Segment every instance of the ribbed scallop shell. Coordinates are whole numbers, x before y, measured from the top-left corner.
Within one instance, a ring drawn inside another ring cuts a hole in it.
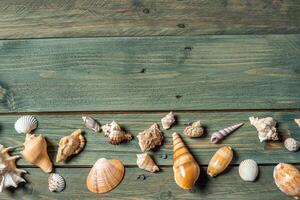
[[[155,163],[149,154],[145,153],[143,154],[137,154],[137,164],[140,169],[144,169],[144,170],[152,172],[156,172],[159,171],[159,168]]]
[[[64,178],[60,175],[55,173],[51,173],[48,179],[48,183],[49,189],[51,192],[60,192],[64,190],[65,186],[65,182]]]
[[[257,164],[254,160],[250,159],[245,159],[247,160],[242,161],[239,166],[239,174],[242,180],[247,181],[255,181],[256,178],[259,172],[259,169]]]
[[[87,177],[86,183],[89,190],[90,191],[94,193],[104,193],[108,192],[112,190],[122,181],[124,174],[124,167],[121,161],[119,160],[109,160],[105,158],[99,158],[92,168]]]
[[[296,140],[293,138],[287,138],[286,140],[285,138],[284,145],[287,150],[288,150],[293,152],[298,150],[300,146],[300,142]]]
[[[201,121],[199,120],[200,121],[193,122],[192,125],[188,126],[184,129],[184,134],[188,136],[189,137],[195,138],[196,137],[200,137],[204,134],[204,130],[201,125]]]
[[[300,173],[298,169],[294,166],[289,164],[281,163],[279,163],[274,169],[273,176],[275,183],[280,190],[287,195],[290,196],[294,197],[296,199],[300,198]]]
[[[221,140],[222,140],[227,136],[236,130],[244,124],[242,123],[241,123],[225,128],[213,133],[211,137],[211,142],[215,144],[216,143],[217,143]]]
[[[214,154],[209,163],[207,171],[208,174],[213,177],[216,176],[221,173],[227,168],[231,161],[233,157],[233,152],[230,146],[225,146],[221,148]]]
[[[172,126],[175,121],[175,117],[173,113],[174,112],[171,112],[169,113],[164,117],[161,119],[161,121],[163,129],[168,129]]]
[[[99,122],[93,118],[89,116],[83,116],[82,118],[86,127],[96,132],[100,132],[101,128]]]
[[[139,141],[139,145],[142,151],[142,152],[147,151],[148,151],[155,148],[156,146],[160,146],[162,143],[163,139],[163,135],[159,128],[158,124],[156,123],[154,123],[151,127],[139,133],[137,137]]]
[[[28,115],[20,117],[17,121],[16,121],[14,126],[16,131],[19,133],[23,133],[28,134],[32,132],[33,130],[37,128],[38,123],[37,119],[34,116]]]

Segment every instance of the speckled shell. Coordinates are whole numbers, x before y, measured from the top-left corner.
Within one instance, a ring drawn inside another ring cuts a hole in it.
[[[274,169],[273,176],[275,183],[280,190],[287,195],[295,198],[296,199],[300,198],[300,173],[298,169],[294,166],[289,164],[281,163],[279,163]]]
[[[137,164],[140,169],[144,169],[144,170],[152,172],[156,172],[159,171],[159,168],[155,163],[149,154],[145,153],[141,154],[137,154]]]
[[[239,166],[239,174],[242,180],[247,181],[255,181],[256,178],[259,172],[259,169],[257,164],[254,160],[250,159],[245,159],[247,160],[242,161]]]
[[[172,126],[175,121],[175,117],[173,113],[174,112],[171,112],[169,113],[164,117],[161,119],[161,121],[163,129],[168,129]]]
[[[89,116],[83,116],[82,118],[84,123],[86,127],[96,132],[100,132],[101,128],[99,122],[93,118]]]
[[[34,116],[28,115],[20,117],[17,121],[16,121],[14,126],[16,131],[19,133],[23,133],[27,134],[32,132],[33,130],[37,128],[38,124],[38,123],[37,119]]]
[[[119,144],[124,141],[129,141],[133,139],[133,137],[131,133],[127,133],[121,129],[121,127],[114,121],[112,121],[112,122],[103,126],[102,127],[103,133],[104,131],[105,136],[109,138],[109,141],[110,143],[115,145]]]
[[[119,160],[109,160],[105,158],[102,158],[97,160],[97,161],[92,168],[87,177],[86,183],[89,190],[90,191],[94,193],[104,193],[108,192],[112,190],[122,181],[124,174],[124,167],[121,161]]]
[[[239,128],[244,124],[242,123],[241,123],[225,128],[213,133],[211,137],[211,142],[215,144],[222,140],[227,136]]]
[[[174,178],[177,185],[184,189],[192,189],[200,174],[200,168],[198,164],[183,142],[180,137],[177,133],[173,133],[172,138],[173,136],[173,162],[174,160],[173,166]]]
[[[286,140],[285,138],[284,144],[285,148],[290,151],[294,152],[298,150],[300,146],[300,142],[296,140],[293,138],[287,138]]]
[[[188,136],[189,137],[195,138],[196,137],[200,137],[204,134],[204,130],[202,126],[201,125],[201,121],[199,120],[200,121],[193,122],[192,125],[188,126],[184,129],[184,134]]]
[[[261,143],[262,142],[268,140],[278,140],[278,134],[276,128],[276,124],[277,122],[271,117],[261,118],[261,119],[253,117],[250,117],[249,120],[251,125],[255,126],[258,132],[258,136]]]
[[[231,161],[233,157],[233,152],[231,147],[229,146],[225,146],[223,147],[222,147],[214,154],[209,163],[208,167],[207,172],[210,176],[214,177],[221,173],[227,168]]]
[[[65,182],[64,178],[60,175],[55,173],[51,173],[48,179],[48,187],[51,192],[60,192],[64,190],[65,186]]]
[[[139,141],[139,145],[142,151],[148,151],[155,148],[156,146],[160,146],[162,143],[163,139],[163,135],[159,128],[158,124],[154,123],[149,129],[144,130],[144,131],[139,133],[137,137]]]
[[[59,143],[59,146],[56,158],[56,162],[60,162],[67,159],[69,157],[74,154],[78,154],[83,148],[85,145],[85,139],[82,134],[82,131],[79,129],[75,131],[70,135],[62,138],[61,139]]]
[[[300,118],[298,119],[294,119],[295,123],[300,127]]]

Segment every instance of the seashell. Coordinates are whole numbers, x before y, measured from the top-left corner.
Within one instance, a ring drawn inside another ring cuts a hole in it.
[[[60,192],[64,190],[65,186],[65,182],[64,178],[60,175],[55,173],[51,173],[48,179],[48,186],[50,191],[53,192]]]
[[[286,140],[285,138],[284,144],[285,148],[290,151],[296,151],[298,150],[300,146],[300,142],[296,140],[293,138],[287,138]]]
[[[296,199],[300,198],[300,173],[298,169],[294,166],[290,164],[283,163],[279,163],[274,169],[273,174],[273,176],[275,183],[280,190],[287,195],[295,198]]]
[[[99,122],[93,118],[89,116],[83,116],[82,118],[86,127],[96,132],[100,132],[101,127],[100,126]]]
[[[14,126],[16,131],[19,133],[23,133],[28,134],[32,132],[33,130],[37,128],[38,123],[37,119],[34,116],[28,115],[20,117],[17,121],[16,121]]]
[[[201,121],[199,120],[200,121],[193,122],[192,125],[188,126],[184,129],[184,134],[188,136],[189,137],[200,137],[204,134],[204,130],[201,125]]]
[[[254,160],[250,159],[245,159],[247,160],[242,161],[239,166],[239,174],[242,180],[247,181],[254,181],[256,178],[259,172],[259,169],[257,164]]]
[[[140,169],[143,169],[147,171],[154,172],[159,171],[159,168],[155,163],[149,154],[145,153],[143,154],[137,154],[137,164]]]
[[[295,123],[300,127],[300,118],[298,119],[294,119]]]
[[[104,131],[105,136],[109,138],[109,142],[112,144],[119,144],[123,141],[129,141],[133,139],[133,137],[131,133],[127,133],[121,129],[121,127],[114,121],[112,121],[112,122],[103,126],[102,127],[103,133]]]
[[[244,124],[242,123],[241,123],[225,128],[213,133],[211,137],[211,142],[215,144],[222,140],[227,136],[239,128]]]
[[[154,123],[151,127],[139,133],[137,137],[139,141],[139,145],[142,151],[142,152],[147,151],[148,151],[155,148],[156,146],[160,146],[162,144],[163,136],[162,132],[161,132],[157,123]]]
[[[19,169],[17,168],[15,163],[17,158],[21,157],[19,156],[10,156],[8,152],[12,149],[11,147],[7,148],[0,144],[0,191],[1,193],[3,190],[3,188],[11,187],[11,186],[16,188],[20,182],[27,182],[21,177],[22,173],[26,173],[26,171],[21,169]]]
[[[114,160],[116,159],[109,160],[105,158],[99,158],[92,168],[87,177],[86,183],[87,185],[88,190],[94,193],[104,193],[108,192],[112,190],[122,181],[124,174],[124,167],[121,161],[119,160]]]
[[[30,163],[39,167],[45,172],[48,173],[52,171],[52,163],[48,155],[47,150],[47,143],[45,139],[42,135],[37,136],[28,134],[26,134],[26,138],[25,140],[24,147],[25,147],[23,151],[21,151],[22,156]]]
[[[233,157],[233,155],[232,148],[229,146],[223,146],[225,147],[221,147],[213,156],[210,161],[208,166],[207,173],[212,177],[214,177],[221,173],[227,168],[231,161]]]
[[[250,117],[249,119],[251,125],[255,126],[258,132],[258,136],[261,143],[262,142],[266,140],[278,140],[278,135],[275,125],[276,127],[276,122],[272,117],[268,117],[259,119],[254,117]]]
[[[85,139],[82,135],[82,131],[79,129],[75,131],[71,134],[72,135],[66,136],[60,139],[59,146],[56,158],[56,162],[60,162],[67,159],[69,157],[74,154],[78,154],[83,148],[85,145]]]
[[[161,121],[163,129],[169,129],[175,121],[175,117],[173,113],[174,112],[171,112],[169,113],[164,117],[161,119]]]
[[[174,160],[173,166],[174,178],[177,185],[184,189],[192,189],[200,174],[200,168],[198,164],[195,160],[190,152],[183,142],[180,137],[177,133],[173,133],[172,135],[173,139],[173,162]]]

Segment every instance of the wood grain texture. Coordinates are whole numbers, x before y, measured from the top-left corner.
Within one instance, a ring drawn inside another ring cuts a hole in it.
[[[277,189],[272,176],[274,166],[260,166],[260,174],[257,182],[245,182],[241,180],[238,174],[238,167],[229,168],[225,173],[215,178],[208,178],[206,175],[206,168],[202,168],[201,174],[194,188],[190,191],[184,191],[176,185],[173,176],[173,172],[171,167],[165,168],[164,166],[159,173],[150,173],[137,168],[126,168],[125,177],[119,186],[111,192],[106,194],[95,194],[91,193],[86,189],[85,182],[86,177],[90,169],[88,168],[59,168],[55,171],[65,177],[67,184],[66,189],[61,193],[53,193],[48,190],[47,180],[48,175],[36,168],[28,168],[29,174],[25,177],[30,183],[21,188],[10,192],[6,190],[0,194],[0,199],[28,199],[32,200],[39,199],[113,199],[144,200],[157,199],[161,200],[180,199],[198,200],[198,198],[212,200],[218,199],[231,200],[244,200],[248,199],[255,200],[279,200],[290,199]],[[147,178],[144,180],[139,179],[143,175]]]
[[[300,33],[300,3],[296,0],[254,0],[250,1],[246,0],[186,0],[182,1],[162,0],[155,1],[149,0],[112,0],[108,1],[96,0],[92,1],[78,0],[61,1],[61,0],[44,1],[40,0],[26,0],[22,1],[12,0],[2,0],[0,3],[0,39],[15,38],[73,37],[107,36],[181,35],[220,34],[247,34],[286,33]]]
[[[287,137],[293,137],[300,140],[299,129],[293,119],[300,116],[300,112],[277,112],[273,113],[255,112],[248,112],[244,113],[236,112],[220,112],[216,113],[182,113],[177,115],[178,122],[172,129],[163,131],[165,138],[163,146],[155,152],[152,152],[156,161],[160,165],[171,166],[173,162],[172,160],[173,150],[172,140],[171,136],[174,131],[180,133],[184,141],[201,165],[207,165],[211,157],[218,148],[224,145],[231,145],[235,151],[235,158],[232,164],[237,164],[241,161],[248,158],[252,158],[261,164],[272,164],[280,162],[299,163],[300,154],[287,151],[283,146],[282,141],[274,142],[260,143],[258,138],[256,129],[248,121],[248,116],[255,116],[262,117],[273,116],[279,123],[278,129],[279,129],[281,140]],[[137,134],[155,122],[160,122],[161,117],[167,113],[159,113],[155,114],[124,114],[92,115],[103,124],[115,120],[128,131],[132,132],[135,137],[132,141],[118,145],[112,145],[108,143],[108,139],[101,133],[96,133],[84,127],[81,115],[45,115],[37,116],[40,125],[35,134],[42,134],[47,137],[49,145],[48,149],[53,161],[55,156],[60,138],[69,134],[76,129],[81,128],[86,131],[85,136],[87,140],[85,149],[66,163],[60,163],[55,165],[62,166],[91,166],[97,158],[104,157],[121,159],[126,166],[136,166],[136,154],[141,152],[138,143]],[[0,116],[0,140],[2,145],[9,146],[21,146],[24,140],[24,135],[16,133],[13,127],[14,122],[18,116],[13,115],[11,116]],[[210,137],[213,132],[218,130],[240,122],[245,122],[244,126],[217,145],[211,144]],[[201,138],[191,139],[182,134],[185,124],[196,120],[201,120],[205,127],[207,133]],[[28,164],[24,159],[20,159],[18,163],[23,166]],[[167,155],[167,159],[163,159],[164,155]],[[21,147],[16,150],[21,150]]]
[[[0,40],[0,112],[43,111],[94,111],[163,110],[248,109],[271,109],[300,108],[299,78],[300,48],[300,35],[269,35],[265,36],[215,36],[163,37],[125,38],[63,39],[13,40]]]

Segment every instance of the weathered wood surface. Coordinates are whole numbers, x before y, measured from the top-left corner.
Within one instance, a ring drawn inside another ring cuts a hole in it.
[[[37,111],[107,111],[138,110],[173,110],[256,109],[300,109],[299,94],[300,35],[269,35],[265,36],[227,36],[163,37],[125,38],[61,39],[22,40],[0,40],[0,112]]]
[[[13,0],[1,0],[0,5],[0,38],[29,38],[62,37],[117,36],[173,35],[227,34],[248,34],[287,33],[300,33],[300,3],[296,0],[274,1],[266,0],[204,0],[200,1],[194,0],[177,1],[169,0],[161,0],[157,1],[149,0],[142,1],[138,0],[112,0],[108,1],[96,0],[92,1],[74,0],[65,1],[57,0],[48,1],[36,0],[25,0],[21,1]]]
[[[291,153],[284,148],[282,141],[276,142],[260,143],[258,139],[255,127],[251,126],[248,119],[249,116],[255,116],[262,117],[273,116],[279,123],[279,129],[281,140],[291,136],[300,140],[299,129],[293,119],[300,116],[300,112],[227,112],[205,113],[178,113],[178,123],[171,130],[163,130],[165,138],[163,146],[153,154],[158,164],[172,166],[172,140],[171,135],[174,131],[180,133],[184,141],[188,146],[201,165],[207,165],[214,152],[222,145],[231,145],[235,151],[236,157],[232,164],[237,164],[241,161],[248,158],[254,158],[259,164],[272,164],[280,162],[299,163],[300,157],[300,153]],[[128,166],[136,166],[136,154],[141,152],[138,143],[137,134],[148,127],[155,122],[160,122],[160,119],[167,113],[157,113],[155,114],[114,114],[92,115],[103,124],[111,121],[116,120],[127,130],[134,134],[134,140],[120,145],[112,145],[108,143],[108,139],[101,133],[96,133],[84,127],[81,115],[44,115],[38,116],[39,124],[36,134],[41,133],[47,137],[49,144],[49,151],[54,161],[55,156],[60,138],[69,134],[77,128],[81,128],[86,131],[87,144],[84,150],[78,155],[73,157],[69,162],[56,164],[59,166],[65,165],[72,166],[91,166],[98,157],[110,157],[120,159]],[[0,140],[2,145],[9,146],[21,146],[24,141],[24,135],[16,133],[13,126],[14,121],[19,117],[15,115],[0,116]],[[218,130],[244,121],[244,126],[217,145],[210,144],[210,137],[213,132]],[[205,127],[207,133],[201,138],[191,139],[182,134],[184,128],[188,123],[197,120],[201,120]],[[29,164],[21,158],[18,164],[25,165]],[[166,153],[168,159],[162,159]]]

